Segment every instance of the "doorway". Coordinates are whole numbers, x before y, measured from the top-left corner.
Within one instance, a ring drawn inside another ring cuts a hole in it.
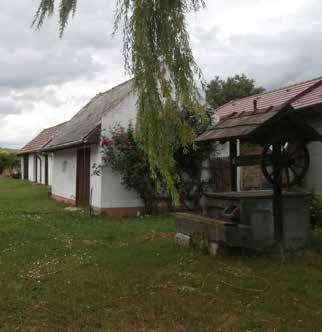
[[[76,191],[76,202],[77,206],[89,206],[90,190],[90,148],[86,147],[87,148],[82,148],[77,150],[77,169],[76,174],[77,172]]]
[[[48,155],[45,155],[45,185],[48,185],[49,184],[48,177]]]
[[[23,178],[24,180],[28,180],[29,178],[29,155],[27,154],[23,156]]]

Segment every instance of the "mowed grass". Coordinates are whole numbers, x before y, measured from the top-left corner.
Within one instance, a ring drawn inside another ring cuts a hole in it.
[[[322,331],[322,233],[316,231],[308,249],[294,254],[276,255],[256,255],[239,251],[221,250],[217,256],[205,256],[175,247],[173,239],[175,228],[174,220],[171,216],[116,220],[89,216],[85,214],[65,212],[62,205],[49,199],[48,188],[16,180],[0,180],[0,331],[315,331]]]

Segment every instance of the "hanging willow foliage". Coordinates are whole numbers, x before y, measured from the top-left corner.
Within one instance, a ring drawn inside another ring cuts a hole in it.
[[[122,27],[123,31],[123,49],[126,70],[134,77],[134,84],[138,94],[138,110],[136,130],[136,139],[142,142],[143,148],[147,155],[153,174],[161,177],[166,184],[173,198],[177,199],[176,183],[178,179],[176,178],[174,154],[177,149],[187,150],[192,145],[195,138],[195,131],[191,124],[190,117],[196,119],[201,122],[206,120],[205,111],[200,103],[200,98],[195,80],[201,78],[201,73],[194,59],[190,46],[186,22],[186,14],[191,11],[196,11],[205,6],[204,0],[117,0],[115,23],[115,31]],[[59,0],[60,34],[62,35],[70,15],[75,15],[77,0]],[[42,0],[34,18],[33,26],[40,28],[47,16],[53,15],[55,0]]]

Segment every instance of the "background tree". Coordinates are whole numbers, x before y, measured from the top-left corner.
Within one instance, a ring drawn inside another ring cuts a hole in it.
[[[15,168],[19,168],[20,166],[20,159],[17,155],[17,151],[11,149],[7,149],[3,148],[0,147],[0,176],[4,170],[12,171]]]
[[[123,36],[123,52],[125,59],[125,68],[134,78],[134,85],[138,93],[138,108],[137,123],[135,135],[140,142],[147,157],[154,177],[161,177],[175,201],[178,197],[176,186],[177,182],[175,152],[181,147],[185,154],[193,144],[196,134],[194,129],[186,120],[182,110],[188,109],[202,122],[206,118],[205,110],[200,103],[200,98],[196,84],[196,79],[201,78],[201,73],[195,61],[190,47],[186,21],[186,14],[191,11],[196,11],[205,6],[204,0],[117,0],[115,23],[115,30],[122,26]],[[59,1],[59,12],[60,34],[62,36],[70,15],[75,15],[77,7],[77,0],[41,0],[33,24],[36,28],[40,28],[46,18],[54,13],[55,5]]]
[[[237,75],[233,77],[229,77],[225,80],[220,79],[218,75],[207,85],[206,94],[207,103],[215,109],[224,104],[230,101],[253,95],[266,91],[263,87],[257,87],[254,80],[249,78],[245,74]]]

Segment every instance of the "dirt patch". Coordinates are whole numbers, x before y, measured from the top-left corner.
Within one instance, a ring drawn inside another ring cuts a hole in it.
[[[82,243],[87,246],[92,246],[98,243],[97,242],[96,240],[83,240]]]
[[[38,303],[32,303],[28,304],[26,310],[29,312],[33,312],[35,311],[42,310],[47,307],[48,303],[46,302],[40,302]]]
[[[156,239],[165,238],[174,238],[175,234],[175,232],[159,232],[153,231],[150,233],[145,235],[143,238],[144,241],[151,241]]]
[[[66,211],[71,212],[81,212],[85,211],[81,208],[73,206],[70,206],[63,209]]]
[[[71,249],[72,248],[72,244],[73,240],[71,239],[66,239],[64,240],[63,241],[64,247],[68,249]]]
[[[237,315],[231,314],[230,315],[226,314],[225,316],[224,314],[223,320],[224,320],[219,329],[219,331],[227,332],[231,332],[236,331],[236,325],[239,320],[239,318]]]

